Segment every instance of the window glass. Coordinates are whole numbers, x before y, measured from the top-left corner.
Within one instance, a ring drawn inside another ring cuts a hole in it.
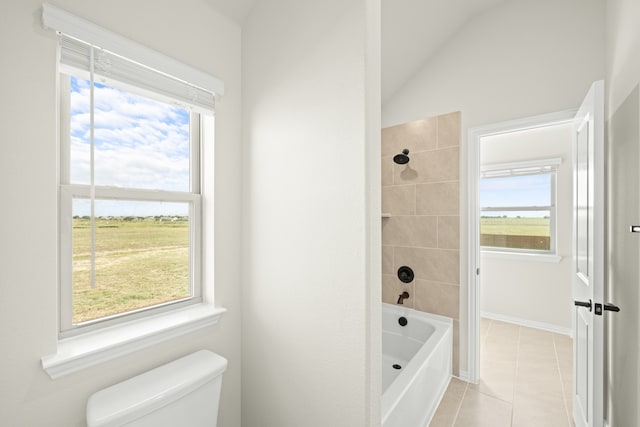
[[[497,248],[513,250],[551,251],[553,242],[552,229],[552,218],[555,212],[552,204],[554,173],[539,173],[541,174],[520,175],[486,178],[480,180],[480,203],[481,207],[480,230],[480,246],[487,248]]]
[[[189,137],[190,115],[188,110],[95,82],[94,97],[94,145],[95,185],[178,191],[189,191],[190,141]],[[70,153],[71,158],[70,179],[72,184],[90,184],[90,82],[71,75],[70,84],[71,88],[70,101],[71,132]]]
[[[110,200],[95,200],[95,215],[94,219],[95,233],[95,280],[92,286],[91,273],[91,238],[90,203],[89,199],[73,198],[72,275],[73,323],[75,324],[172,301],[191,297],[189,265],[189,204],[140,201]]]
[[[541,173],[543,174],[524,175],[484,178],[480,180],[480,202],[481,208],[507,206],[513,207],[549,206],[551,203],[551,173]]]
[[[191,126],[191,118],[199,118],[188,109],[94,82],[93,121],[93,165],[94,185],[91,187],[91,82],[73,75],[62,74],[61,78],[68,79],[65,107],[61,118],[68,121],[60,128],[69,132],[61,138],[69,146],[61,152],[69,158],[61,160],[68,168],[61,183],[62,221],[70,226],[70,233],[61,236],[64,249],[62,259],[63,295],[69,302],[64,304],[62,330],[68,330],[149,308],[180,301],[186,304],[199,301],[201,295],[199,279],[200,238],[190,238],[201,233],[199,185],[199,168],[189,169],[199,157],[199,125]]]

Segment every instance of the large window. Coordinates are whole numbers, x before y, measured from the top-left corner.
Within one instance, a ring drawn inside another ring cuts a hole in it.
[[[201,122],[212,119],[213,95],[188,84],[113,53],[62,35],[60,69],[60,289],[61,334],[69,334],[195,303],[202,300],[201,268],[202,248],[201,154],[202,146]]]
[[[484,167],[481,173],[480,188],[480,244],[483,250],[536,253],[555,253],[555,182],[558,159]]]

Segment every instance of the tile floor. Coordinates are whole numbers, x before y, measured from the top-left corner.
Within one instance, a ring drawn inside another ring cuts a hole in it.
[[[454,378],[451,383],[429,427],[526,427],[530,426],[561,427],[572,427],[571,414],[572,360],[572,339],[567,336],[483,318],[480,325],[481,337],[481,380],[479,384],[470,384]]]

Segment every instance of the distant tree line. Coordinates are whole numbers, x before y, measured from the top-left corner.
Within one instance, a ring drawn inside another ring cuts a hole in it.
[[[188,221],[188,216],[174,215],[157,215],[153,216],[97,216],[94,218],[98,220],[115,221],[124,221],[128,222],[139,221],[157,221],[161,222],[174,221]],[[79,220],[90,220],[91,217],[87,215],[82,216],[78,215],[74,215],[72,219]]]
[[[498,216],[485,215],[481,215],[481,218],[491,219],[508,218],[510,218],[506,215]],[[537,218],[550,219],[550,216],[546,215],[548,216],[538,217],[528,217],[516,216],[512,218],[516,218],[519,219],[526,218],[524,219],[533,218]]]

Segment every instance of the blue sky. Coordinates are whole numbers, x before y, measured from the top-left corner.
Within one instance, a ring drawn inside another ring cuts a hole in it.
[[[190,114],[187,109],[157,101],[117,89],[95,83],[94,94],[94,131],[95,185],[178,191],[189,191],[189,130]],[[71,169],[70,173],[71,183],[90,184],[90,82],[71,76]],[[142,216],[164,214],[187,214],[186,204],[144,202],[102,201],[96,205],[96,216],[117,215]],[[74,215],[86,215],[88,203],[80,201],[74,203]]]
[[[538,174],[536,175],[526,175],[492,178],[485,178],[480,180],[480,207],[523,206],[549,206],[550,202],[549,198],[551,181],[550,174]],[[542,216],[549,215],[549,211],[529,212],[515,212],[487,212],[482,214],[488,216]]]

